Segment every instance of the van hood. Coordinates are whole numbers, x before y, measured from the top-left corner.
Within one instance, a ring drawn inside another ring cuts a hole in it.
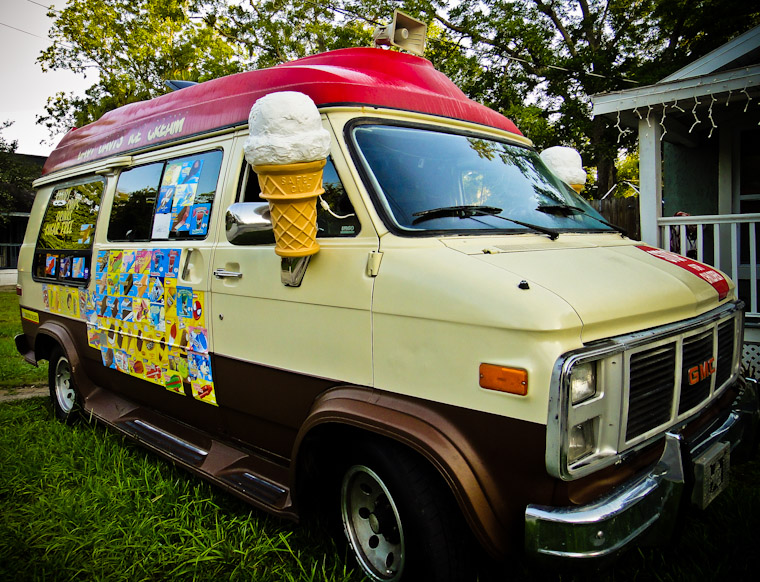
[[[555,241],[529,235],[505,244],[504,238],[486,240],[473,237],[441,240],[447,247],[509,272],[526,281],[531,288],[538,286],[551,292],[569,304],[583,322],[582,340],[586,342],[662,325],[702,314],[733,297],[734,284],[723,274],[707,266],[674,254],[610,235],[563,235]]]

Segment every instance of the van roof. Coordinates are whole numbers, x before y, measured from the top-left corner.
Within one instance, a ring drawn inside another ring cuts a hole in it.
[[[514,123],[500,114],[469,99],[457,86],[426,59],[394,51],[371,48],[354,48],[337,50],[307,57],[270,68],[241,73],[205,82],[146,101],[133,103],[107,113],[95,122],[69,132],[50,155],[43,169],[43,175],[82,163],[130,152],[192,136],[247,123],[251,107],[257,99],[276,91],[298,91],[306,94],[320,107],[357,104],[407,110],[473,122],[521,135]]]

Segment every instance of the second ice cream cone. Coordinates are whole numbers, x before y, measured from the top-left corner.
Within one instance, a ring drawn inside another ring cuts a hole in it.
[[[276,244],[275,251],[281,257],[303,257],[315,254],[319,251],[319,245],[316,240],[317,227],[316,222],[316,198],[324,192],[322,185],[322,175],[326,159],[309,162],[285,164],[259,165],[254,166],[261,189],[261,197],[269,202]]]

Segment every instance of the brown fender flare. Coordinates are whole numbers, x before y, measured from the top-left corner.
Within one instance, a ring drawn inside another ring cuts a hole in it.
[[[304,441],[314,429],[330,424],[346,425],[394,440],[413,449],[429,461],[440,474],[452,492],[476,538],[491,555],[499,557],[509,553],[510,537],[494,510],[486,490],[496,491],[497,487],[485,471],[475,472],[473,462],[478,462],[478,455],[463,432],[447,418],[428,407],[403,396],[354,387],[339,387],[327,391],[315,403],[309,416],[302,425],[294,444],[292,470],[296,470],[299,450]]]
[[[55,321],[48,320],[40,326],[35,336],[34,343],[34,353],[37,360],[44,359],[49,359],[51,352],[43,347],[47,339],[61,346],[67,357],[71,366],[72,373],[80,390],[86,389],[88,393],[92,390],[93,386],[82,368],[80,357],[74,340],[70,332],[66,327]]]

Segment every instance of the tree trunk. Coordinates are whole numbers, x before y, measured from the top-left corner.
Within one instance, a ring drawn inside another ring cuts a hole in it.
[[[615,154],[616,150],[615,145],[610,139],[610,133],[607,129],[606,121],[600,117],[596,117],[592,123],[592,130],[590,138],[592,150],[595,155],[595,162],[597,169],[597,186],[595,194],[592,189],[593,197],[598,199],[604,196],[613,186],[616,182]]]

